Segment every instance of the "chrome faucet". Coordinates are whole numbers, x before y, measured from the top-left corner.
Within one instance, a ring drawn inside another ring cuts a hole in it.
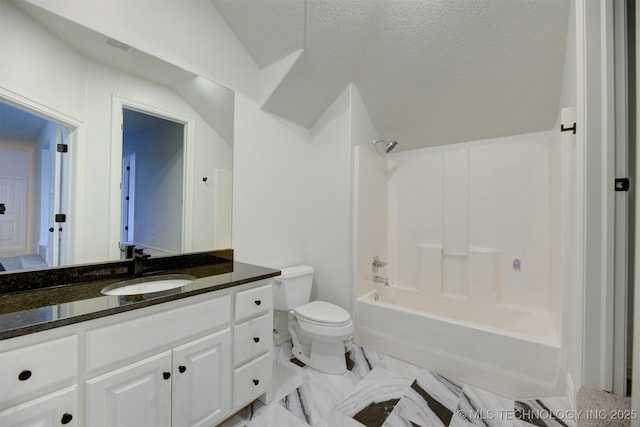
[[[133,273],[136,278],[142,275],[144,271],[144,260],[152,256],[149,254],[145,254],[143,248],[135,248],[133,256]]]
[[[374,280],[373,278],[374,283],[381,283],[385,286],[389,286],[389,282],[387,277],[383,277],[376,275],[374,275]]]

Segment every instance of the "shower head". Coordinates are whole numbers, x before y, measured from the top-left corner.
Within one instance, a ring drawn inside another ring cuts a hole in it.
[[[385,153],[389,153],[398,143],[398,142],[394,140],[394,141],[379,140],[375,140],[374,139],[373,144],[377,151],[377,144],[382,142],[385,146]]]

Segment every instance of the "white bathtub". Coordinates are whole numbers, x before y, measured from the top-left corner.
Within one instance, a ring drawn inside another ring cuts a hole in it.
[[[559,338],[550,314],[539,311],[527,311],[506,306],[495,306],[490,310],[478,310],[463,301],[438,299],[431,305],[415,290],[391,286],[373,291],[357,299],[356,307],[357,325],[356,335],[360,345],[401,359],[433,371],[511,398],[527,398],[564,395],[565,389],[560,377],[561,356]]]

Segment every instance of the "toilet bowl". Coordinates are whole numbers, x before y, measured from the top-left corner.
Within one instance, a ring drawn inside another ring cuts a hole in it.
[[[350,342],[354,329],[350,314],[345,310],[337,305],[321,301],[308,302],[312,283],[313,268],[308,266],[298,266],[281,269],[282,274],[275,279],[274,294],[274,306],[276,310],[283,310],[288,312],[289,322],[288,330],[292,338],[292,355],[306,365],[322,372],[333,374],[341,374],[347,371],[345,356],[345,344]]]

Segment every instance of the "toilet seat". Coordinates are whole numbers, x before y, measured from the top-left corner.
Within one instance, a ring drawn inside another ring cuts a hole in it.
[[[295,316],[301,321],[325,327],[339,327],[346,326],[351,324],[351,316],[346,310],[336,305],[322,301],[314,301],[303,305],[294,309]]]

